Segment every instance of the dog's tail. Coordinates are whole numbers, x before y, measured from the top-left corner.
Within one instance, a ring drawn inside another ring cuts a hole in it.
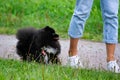
[[[31,27],[30,28],[26,28],[20,29],[17,31],[16,38],[20,41],[29,41],[33,39],[33,35],[34,35],[36,31],[37,30]]]
[[[16,47],[17,49],[17,54],[21,57],[22,57],[23,60],[27,60],[27,56],[30,48],[32,47],[30,46],[32,43],[33,38],[36,31],[36,29],[29,27],[31,28],[27,28],[19,29],[16,34],[16,37],[18,40]]]

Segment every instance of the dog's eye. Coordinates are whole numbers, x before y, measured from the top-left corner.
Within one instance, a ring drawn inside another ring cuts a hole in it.
[[[55,34],[56,33],[52,33],[53,37]]]

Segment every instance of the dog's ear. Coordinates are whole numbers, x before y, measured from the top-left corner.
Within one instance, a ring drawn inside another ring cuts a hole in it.
[[[43,29],[46,31],[53,33],[55,33],[55,30],[52,28],[48,26],[47,26]]]
[[[50,29],[53,29],[48,26],[47,25],[44,29],[47,31],[52,30]]]
[[[46,25],[45,29],[49,29],[51,27],[47,26]]]

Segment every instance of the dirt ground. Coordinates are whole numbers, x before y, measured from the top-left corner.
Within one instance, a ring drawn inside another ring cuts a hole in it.
[[[78,53],[80,57],[80,59],[82,62],[85,68],[89,68],[102,69],[106,69],[106,64],[107,66],[106,59],[106,48],[104,43],[97,42],[93,42],[84,40],[80,40],[78,46],[79,46],[78,50],[79,49]],[[15,36],[13,35],[7,36],[9,35],[0,35],[0,58],[11,59],[21,60],[20,59],[20,58],[16,53],[16,46],[17,40]],[[62,64],[62,65],[66,65],[68,56],[69,40],[60,40],[61,48],[61,50],[62,48],[61,53],[59,57],[61,58]],[[120,64],[120,44],[117,44],[115,54],[115,58],[117,59],[119,66]]]

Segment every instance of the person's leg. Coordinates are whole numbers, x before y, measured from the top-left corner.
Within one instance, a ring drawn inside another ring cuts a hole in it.
[[[118,41],[118,15],[117,17],[118,13],[118,10],[119,0],[101,0],[101,7],[102,13],[104,24],[104,32],[103,30],[104,36],[104,41],[106,44],[107,58],[108,65],[106,66],[108,66],[108,70],[118,72],[119,68],[118,64],[116,62],[114,57],[115,47]]]
[[[106,43],[106,47],[107,55],[107,62],[112,61],[116,60],[115,59],[114,57],[115,47],[117,45],[113,44]]]
[[[79,39],[80,38],[70,38],[70,43],[69,52],[69,56],[73,56],[77,55],[77,47]]]
[[[70,57],[69,58],[71,62],[71,64],[70,62],[71,66],[73,66],[77,64],[78,62],[78,60],[76,56],[77,56],[77,45],[80,37],[82,36],[84,28],[84,25],[86,21],[89,16],[90,12],[93,2],[93,0],[77,0],[75,9],[71,20],[70,25],[68,32],[68,34],[70,37],[70,43],[69,52],[68,52]]]

